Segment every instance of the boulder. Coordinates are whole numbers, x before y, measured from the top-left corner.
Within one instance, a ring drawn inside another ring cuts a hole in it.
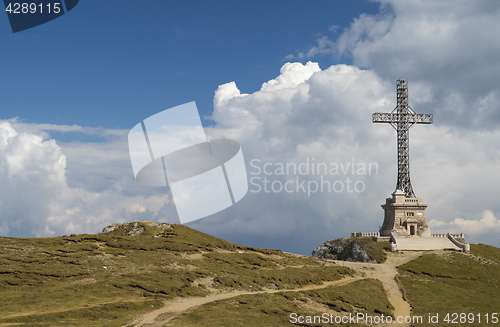
[[[316,248],[312,252],[313,257],[347,261],[370,262],[376,263],[376,261],[371,259],[367,252],[356,238],[340,238],[335,240],[326,242]]]

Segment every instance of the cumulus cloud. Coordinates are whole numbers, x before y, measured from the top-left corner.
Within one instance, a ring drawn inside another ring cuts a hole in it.
[[[132,179],[127,150],[120,143],[126,144],[126,140],[97,143],[73,143],[68,146],[61,146],[52,139],[46,139],[30,132],[45,127],[19,125],[17,131],[9,121],[0,121],[0,182],[3,186],[0,190],[0,233],[6,236],[50,236],[74,233],[97,232],[106,225],[119,221],[127,221],[149,219],[166,220],[160,213],[165,211],[170,203],[166,190],[145,190],[137,186]],[[80,132],[86,128],[77,128]],[[111,131],[104,134],[116,134]],[[68,174],[73,181],[68,181]],[[59,130],[65,128],[54,127]]]
[[[484,75],[477,75],[485,72],[484,63],[496,71],[499,67],[496,57],[499,49],[498,43],[494,41],[500,27],[497,23],[500,9],[497,3],[487,0],[471,2],[462,1],[453,3],[446,1],[418,0],[410,1],[380,0],[381,9],[377,15],[362,14],[345,30],[335,43],[335,49],[338,54],[351,54],[356,64],[366,67],[373,67],[393,73],[411,74],[415,77],[425,78],[433,71],[439,76],[445,71],[450,74],[461,74],[466,73],[484,80]],[[471,73],[479,68],[481,72]]]
[[[381,77],[373,70],[361,69],[352,65],[335,65],[322,70],[317,63],[285,63],[277,77],[263,84],[260,90],[252,93],[242,93],[234,82],[221,85],[215,92],[213,117],[215,125],[206,129],[207,138],[229,138],[239,141],[242,147],[250,180],[250,191],[240,202],[221,212],[190,224],[196,228],[231,241],[256,246],[281,248],[290,252],[307,253],[322,241],[348,235],[354,231],[377,231],[382,222],[384,213],[380,206],[394,189],[396,181],[396,134],[389,125],[371,123],[371,113],[391,111],[396,106],[395,83]],[[106,141],[97,143],[81,142],[56,142],[34,132],[50,136],[50,130],[63,130],[49,125],[49,132],[40,127],[4,121],[0,130],[1,138],[0,180],[4,185],[0,207],[0,232],[4,235],[19,236],[56,235],[98,231],[105,225],[116,222],[149,219],[178,222],[169,194],[162,189],[141,186],[134,182],[125,133],[102,131]],[[498,151],[490,150],[500,148],[500,131],[495,129],[485,130],[459,129],[436,120],[434,125],[416,126],[410,131],[412,181],[416,193],[428,203],[427,216],[435,232],[465,231],[472,242],[490,235],[485,229],[470,226],[496,226],[489,216],[480,220],[476,218],[482,211],[500,212],[495,189],[500,183]],[[430,93],[428,84],[421,82],[413,84],[410,80],[410,90],[416,94],[409,102],[418,113],[423,104],[437,101]],[[498,240],[488,236],[491,244]]]
[[[393,109],[394,101],[388,98],[393,88],[390,84],[379,79],[372,71],[362,70],[354,66],[340,65],[321,70],[316,63],[288,63],[283,66],[278,77],[264,84],[260,90],[251,94],[241,94],[234,82],[220,86],[214,97],[214,119],[217,125],[206,132],[211,138],[226,137],[238,140],[242,145],[251,180],[250,191],[242,201],[216,217],[208,218],[192,225],[208,232],[237,241],[237,238],[267,239],[263,245],[279,247],[304,253],[321,239],[329,238],[363,228],[369,210],[378,208],[378,203],[384,195],[375,195],[368,185],[379,179],[378,170],[368,174],[356,169],[373,162],[377,168],[382,162],[394,167],[394,162],[379,154],[389,154],[391,149],[380,142],[374,146],[366,141],[391,135],[390,127],[381,129],[371,127],[371,112]],[[266,163],[273,171],[281,165],[309,166],[311,171],[304,176],[299,173],[273,173],[269,175],[261,171]],[[318,164],[337,165],[338,173],[331,171],[324,173],[312,172],[313,166]],[[353,187],[356,181],[359,191],[366,186],[366,197],[378,200],[366,207],[361,204],[363,200]],[[265,178],[277,186],[288,182],[291,192],[273,189],[264,190]],[[314,191],[310,194],[299,187],[301,182],[324,188],[324,192]],[[368,222],[375,230],[379,224],[379,220]],[[220,220],[225,221],[223,225],[213,224]],[[334,182],[336,189],[332,190]]]
[[[487,232],[491,232],[498,233],[500,232],[500,220],[494,216],[493,212],[489,211],[490,210],[485,210],[481,219],[477,220],[467,220],[460,218],[454,219],[451,225],[455,225],[471,234],[479,234]]]
[[[434,125],[413,126],[410,133],[411,178],[415,193],[430,205],[425,213],[434,232],[465,232],[471,242],[485,240],[498,247],[498,194],[500,158],[500,115],[497,86],[500,82],[499,44],[495,38],[499,31],[500,7],[491,1],[457,2],[421,0],[404,1],[380,0],[381,8],[377,15],[362,14],[335,39],[322,37],[317,46],[298,54],[300,58],[313,58],[320,53],[352,58],[353,65],[336,65],[322,69],[314,62],[284,64],[276,78],[263,82],[261,90],[245,93],[239,89],[236,81],[219,86],[214,95],[214,126],[206,129],[208,138],[227,138],[239,141],[242,146],[250,178],[255,178],[246,197],[232,207],[189,225],[211,234],[248,245],[280,248],[292,252],[307,253],[325,240],[349,235],[352,231],[376,231],[384,219],[381,205],[394,189],[397,175],[396,134],[389,125],[371,123],[371,113],[392,111],[396,104],[395,80],[409,78],[409,103],[416,112],[434,114]],[[4,236],[23,232],[21,225],[29,227],[29,235],[47,235],[74,232],[95,231],[108,223],[141,219],[171,219],[172,207],[164,191],[138,186],[133,180],[124,131],[90,130],[83,127],[50,125],[42,126],[12,122],[1,129],[0,181],[8,186],[1,191],[0,231]],[[61,132],[95,133],[106,140],[99,143],[49,141],[50,130]],[[337,173],[278,173],[279,165],[310,165],[314,164],[337,165]],[[296,185],[332,185],[337,182],[337,190],[308,193]],[[290,191],[264,191],[266,177],[269,186],[288,185]],[[371,173],[360,173],[362,164],[377,166]],[[363,191],[352,190],[355,182],[363,186]],[[267,164],[272,173],[266,174],[263,166]]]
[[[205,129],[208,138],[228,138],[238,140],[242,146],[250,181],[250,191],[240,202],[221,212],[190,224],[196,228],[231,241],[256,246],[281,248],[291,252],[307,253],[322,241],[348,235],[354,231],[377,231],[382,222],[383,212],[380,206],[394,189],[396,181],[396,134],[389,125],[371,123],[371,113],[391,111],[396,106],[395,83],[382,78],[373,70],[366,70],[350,65],[335,65],[322,70],[317,63],[285,63],[277,77],[263,84],[260,90],[252,93],[242,93],[234,82],[222,85],[215,91],[213,119],[216,125]],[[1,126],[1,146],[0,181],[7,186],[2,192],[0,231],[3,235],[44,236],[98,231],[109,223],[143,219],[176,222],[175,210],[168,194],[162,189],[141,186],[134,182],[125,133],[101,132],[108,138],[100,143],[76,142],[56,142],[36,134],[50,133],[40,127],[4,121]],[[485,237],[485,229],[470,226],[490,226],[490,232],[499,224],[487,215],[479,221],[476,217],[482,211],[500,212],[496,197],[496,188],[500,183],[498,151],[490,150],[500,148],[500,130],[461,130],[437,121],[434,125],[414,126],[410,132],[412,179],[415,192],[428,203],[427,216],[434,232],[465,231],[472,242]],[[418,113],[423,103],[436,101],[429,93],[429,86],[422,82],[414,84],[409,82],[416,99],[409,102]]]
[[[496,127],[500,121],[500,112],[496,87],[500,82],[500,63],[498,56],[500,44],[495,40],[500,31],[500,7],[496,2],[488,0],[451,2],[447,1],[417,0],[408,1],[386,0],[379,0],[380,10],[376,15],[362,14],[358,17],[335,38],[321,37],[316,45],[305,51],[300,51],[310,60],[321,54],[331,54],[338,59],[347,58],[357,66],[374,70],[381,78],[393,81],[402,78],[409,79],[413,85],[426,85],[429,91],[427,96],[430,101],[425,103],[444,124],[476,129]],[[418,95],[410,88],[410,96]]]
[[[262,84],[261,91],[266,92],[271,92],[276,91],[281,89],[294,88],[308,79],[316,72],[320,71],[319,64],[311,62],[307,62],[305,66],[298,63],[287,63],[283,65],[280,71],[280,75],[276,78]]]
[[[373,70],[365,70],[350,65],[334,65],[322,71],[316,64],[287,63],[283,66],[278,77],[264,84],[260,90],[250,94],[242,94],[234,82],[219,86],[214,98],[214,119],[217,125],[206,133],[212,137],[226,137],[238,140],[242,145],[248,167],[251,191],[245,199],[227,211],[194,224],[196,228],[236,241],[240,238],[251,240],[260,239],[259,244],[284,248],[304,253],[307,248],[312,249],[319,240],[345,236],[354,231],[376,231],[382,222],[383,212],[380,206],[394,189],[397,174],[396,137],[394,130],[388,125],[371,123],[371,113],[376,112],[389,112],[395,107],[396,98],[395,81],[384,80]],[[437,229],[440,223],[454,231],[469,232],[466,224],[452,223],[458,217],[472,219],[485,209],[499,210],[495,190],[500,181],[500,176],[495,173],[500,165],[500,157],[490,150],[500,148],[500,132],[496,130],[473,131],[456,129],[437,120],[434,125],[414,126],[410,132],[411,148],[412,177],[414,189],[429,205],[427,215]],[[349,169],[336,175],[309,173],[305,176],[298,176],[309,182],[343,182],[345,187],[342,191],[319,191],[308,194],[296,189],[291,192],[264,191],[263,179],[267,178],[269,182],[297,184],[296,174],[279,174],[279,164],[299,165],[306,162],[323,163],[357,167],[374,163],[378,169],[369,174],[352,173]],[[416,99],[410,98],[410,105],[419,112],[427,112],[420,109],[420,105],[434,101],[427,84],[420,82],[414,84],[410,82],[410,90]],[[347,191],[347,178],[363,184],[363,192]],[[272,173],[265,175],[263,167],[266,163]]]
[[[0,177],[2,187],[0,191],[0,206],[2,230],[8,234],[18,232],[27,227],[31,228],[30,233],[34,230],[45,230],[46,226],[40,223],[39,217],[48,217],[51,213],[51,209],[56,203],[58,197],[64,192],[66,159],[54,141],[44,141],[40,136],[24,133],[17,133],[8,122],[0,122],[0,129]]]
[[[305,154],[324,160],[347,160],[349,156],[360,158],[377,158],[382,176],[365,178],[367,189],[361,197],[355,196],[346,201],[343,197],[306,201],[301,209],[323,217],[331,217],[330,235],[340,236],[339,229],[349,226],[354,230],[359,219],[373,226],[382,194],[393,187],[391,179],[395,180],[395,134],[388,126],[370,126],[370,113],[377,111],[391,111],[395,104],[395,80],[402,78],[409,79],[410,104],[417,112],[434,114],[434,126],[415,126],[410,133],[413,189],[429,203],[427,215],[437,230],[441,227],[469,233],[473,242],[490,234],[484,228],[474,229],[468,222],[479,226],[483,220],[476,217],[482,212],[498,212],[500,208],[497,199],[500,138],[499,132],[500,112],[497,86],[500,82],[500,61],[497,56],[500,45],[495,38],[499,30],[500,6],[492,1],[459,2],[419,0],[406,1],[380,0],[380,10],[376,15],[362,14],[336,36],[318,38],[316,45],[287,58],[311,59],[323,55],[333,55],[338,60],[352,61],[352,66],[336,65],[324,70],[315,72],[294,87],[269,93],[260,91],[240,97],[237,102],[228,98],[225,103],[232,105],[232,112],[245,111],[251,122],[248,129],[227,125],[232,134],[259,140],[258,147],[246,146],[253,155],[259,157],[258,151],[264,151],[266,160],[304,160]],[[216,106],[215,120],[229,116],[225,105]],[[365,209],[363,218],[343,219],[359,214],[358,203]],[[259,100],[265,98],[270,105],[264,107]],[[494,244],[499,245],[497,238],[487,237]],[[284,76],[285,65],[279,78],[273,79],[273,83]],[[370,191],[378,187],[378,197]]]
[[[491,210],[484,210],[480,219],[471,219],[455,218],[450,222],[446,222],[434,219],[429,221],[429,226],[436,232],[465,232],[468,237],[470,242],[491,244],[498,245],[498,233],[500,233],[500,218],[499,220]]]

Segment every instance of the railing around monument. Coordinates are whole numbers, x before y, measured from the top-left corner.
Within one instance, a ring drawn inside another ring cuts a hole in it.
[[[448,235],[452,236],[454,238],[465,238],[464,233],[432,233],[432,237],[448,237]]]
[[[459,233],[454,234],[448,233],[448,239],[458,247],[464,252],[469,253],[470,251],[470,246],[467,242],[463,243],[459,242],[456,238],[462,237],[460,238],[465,241],[464,235],[463,233],[457,234]],[[455,235],[462,235],[460,236],[453,236]]]
[[[365,233],[359,232],[352,232],[351,235],[351,237],[380,237],[380,233],[378,232]]]
[[[439,237],[445,238],[449,235],[454,238],[465,238],[465,237],[464,233],[431,233],[432,237],[441,238]],[[378,232],[371,232],[367,233],[361,232],[352,232],[350,237],[380,237],[380,233]],[[403,231],[400,235],[405,235]]]

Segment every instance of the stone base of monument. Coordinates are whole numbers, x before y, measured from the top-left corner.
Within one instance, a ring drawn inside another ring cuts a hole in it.
[[[470,246],[466,241],[463,233],[456,234],[446,233],[431,233],[425,217],[425,210],[428,205],[423,202],[422,198],[407,198],[402,190],[396,190],[391,197],[386,199],[386,203],[382,207],[384,210],[384,221],[379,233],[352,233],[352,236],[363,236],[372,237],[376,242],[385,241],[391,241],[391,251],[406,250],[420,251],[425,250],[456,250],[469,252]]]
[[[422,198],[407,198],[402,190],[397,190],[392,193],[392,197],[386,199],[386,203],[382,205],[384,212],[384,221],[380,232],[381,236],[391,236],[394,230],[399,235],[426,237],[431,237],[431,233],[427,224],[425,216],[425,210],[428,205],[423,202]]]

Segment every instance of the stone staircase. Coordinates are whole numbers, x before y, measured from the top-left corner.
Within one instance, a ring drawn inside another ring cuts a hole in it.
[[[400,251],[403,250],[446,250],[456,250],[460,251],[463,250],[453,243],[449,238],[445,237],[414,237],[398,236],[394,236],[396,243],[396,249]]]

